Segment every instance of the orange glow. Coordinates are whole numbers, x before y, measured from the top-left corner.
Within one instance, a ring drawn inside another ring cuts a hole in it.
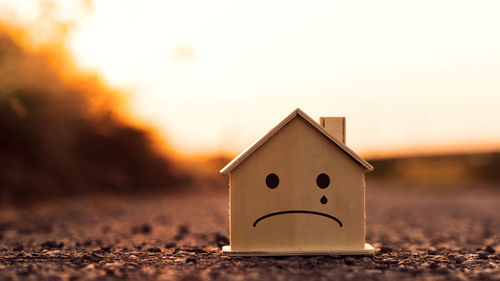
[[[8,95],[12,87],[20,87],[24,89],[36,90],[49,95],[54,95],[53,99],[64,103],[53,105],[61,108],[59,111],[72,110],[76,109],[82,112],[66,112],[72,117],[80,115],[83,119],[88,118],[101,124],[104,132],[110,124],[135,129],[146,134],[150,145],[154,146],[154,151],[173,158],[177,154],[169,148],[164,137],[150,124],[131,115],[126,100],[128,94],[126,90],[109,87],[96,73],[90,70],[85,71],[76,65],[72,55],[68,50],[66,44],[68,35],[71,29],[71,24],[59,21],[60,19],[51,17],[53,5],[49,2],[43,2],[41,10],[47,12],[40,15],[43,22],[40,26],[38,22],[22,21],[11,15],[9,23],[0,21],[0,36],[14,41],[12,46],[20,46],[19,55],[4,55],[2,63],[4,69],[0,76],[0,83],[3,87],[0,93]],[[18,109],[18,114],[23,114],[24,108],[13,98],[13,107]],[[75,97],[67,99],[56,96],[72,95]],[[81,104],[65,104],[69,101]],[[55,110],[48,107],[46,110]],[[55,116],[59,113],[51,113]]]
[[[272,127],[294,109],[299,107],[316,119],[322,116],[347,116],[347,145],[365,156],[378,157],[393,155],[463,151],[500,150],[500,123],[497,118],[500,101],[500,36],[499,2],[420,1],[413,3],[386,1],[355,3],[326,1],[317,3],[281,1],[255,1],[247,3],[228,1],[182,1],[178,2],[109,0],[62,5],[63,1],[54,1],[54,10],[65,9],[61,14],[73,20],[69,27],[61,28],[66,35],[62,37],[77,65],[98,72],[105,82],[127,92],[132,114],[156,128],[158,136],[168,139],[174,150],[185,155],[220,153],[234,155]],[[39,5],[14,2],[2,4],[24,19],[40,10]],[[96,107],[108,101],[95,100]]]

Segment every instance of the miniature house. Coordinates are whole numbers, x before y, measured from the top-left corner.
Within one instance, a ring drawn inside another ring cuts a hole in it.
[[[229,227],[230,245],[223,247],[223,255],[264,255],[373,254],[373,247],[365,243],[365,172],[372,171],[373,167],[345,145],[345,118],[337,117],[320,118],[320,125],[301,110],[296,109],[280,123],[239,155],[220,171],[224,175],[229,175]]]

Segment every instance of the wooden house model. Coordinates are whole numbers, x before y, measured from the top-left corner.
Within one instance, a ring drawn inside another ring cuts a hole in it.
[[[224,175],[229,175],[229,227],[230,245],[223,247],[223,255],[313,255],[330,254],[347,255],[374,254],[373,247],[365,242],[365,172],[372,171],[373,167],[345,145],[345,117],[325,117],[320,119],[320,125],[298,108],[275,127],[235,158],[220,171]]]

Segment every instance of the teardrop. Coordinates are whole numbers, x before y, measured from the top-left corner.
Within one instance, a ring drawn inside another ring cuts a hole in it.
[[[322,196],[321,200],[320,198],[320,202],[323,204],[325,204],[329,201],[328,200],[325,196]]]

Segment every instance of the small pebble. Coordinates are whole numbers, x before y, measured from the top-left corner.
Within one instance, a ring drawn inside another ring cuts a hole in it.
[[[484,251],[488,253],[493,254],[495,253],[495,249],[490,245],[489,245],[485,247]]]
[[[181,234],[188,234],[189,232],[189,227],[186,225],[181,225],[180,227],[179,225],[178,233]]]
[[[229,241],[228,237],[225,236],[219,233],[215,233],[214,237],[214,241],[217,246],[221,247],[227,245],[229,245]]]
[[[161,249],[157,247],[150,247],[152,248],[148,248],[147,251],[152,252],[161,252]]]
[[[380,248],[380,252],[383,253],[389,253],[393,251],[393,249],[389,247],[385,246],[383,246]]]
[[[104,252],[111,252],[112,248],[109,246],[105,246],[107,247],[101,247],[101,250]]]
[[[56,241],[52,240],[47,240],[46,242],[42,243],[41,247],[44,249],[62,249],[64,245],[64,243],[63,242],[57,243]]]
[[[177,247],[177,244],[172,242],[173,243],[166,243],[164,247],[168,249],[175,248]]]
[[[135,234],[147,234],[151,233],[152,229],[151,225],[146,223],[139,226],[132,227],[132,233]]]
[[[430,255],[434,255],[438,254],[437,250],[430,248],[432,249],[430,249],[426,252]]]
[[[355,261],[354,259],[350,257],[346,257],[345,259],[344,257],[344,263],[347,265],[352,265],[356,262]]]

